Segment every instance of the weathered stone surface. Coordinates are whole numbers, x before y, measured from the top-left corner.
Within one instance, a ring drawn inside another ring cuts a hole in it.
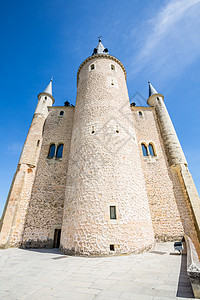
[[[200,298],[200,263],[196,250],[192,241],[188,236],[185,236],[185,238],[187,246],[187,272],[189,276],[192,287],[195,297],[196,298]]]
[[[61,230],[61,249],[64,253],[74,255],[112,255],[146,251],[154,245],[154,241],[180,241],[186,233],[191,239],[200,258],[199,240],[200,236],[200,201],[183,152],[161,94],[153,95],[148,99],[149,107],[130,107],[126,83],[126,74],[123,64],[117,59],[107,54],[99,54],[86,59],[80,66],[78,72],[76,107],[52,107],[53,96],[43,93],[39,94],[38,103],[11,188],[1,223],[0,247],[21,246],[26,248],[45,247],[53,247],[55,230]],[[60,143],[64,144],[63,158],[48,158],[49,147],[53,142],[57,148]],[[153,145],[155,154],[143,157],[141,143]],[[110,219],[110,206],[116,206],[116,219]]]
[[[104,255],[137,252],[150,248],[154,242],[154,238],[148,200],[135,132],[124,73],[120,65],[109,58],[99,57],[85,63],[80,71],[77,92],[77,98],[75,111],[66,188],[61,241],[61,249],[66,253],[70,253],[86,255]],[[117,207],[117,220],[110,220],[109,205]],[[110,244],[115,246],[115,251],[110,251]],[[90,70],[91,63],[95,65],[94,69]],[[111,70],[111,64],[115,65],[115,70]]]
[[[175,168],[170,166],[165,149],[165,144],[162,137],[161,130],[159,126],[158,117],[155,111],[155,108],[141,107],[132,107],[134,122],[136,130],[137,138],[140,149],[140,153],[147,191],[155,237],[157,241],[181,241],[185,233],[186,234],[191,237],[200,256],[199,241],[195,227],[193,214],[187,192],[180,171]],[[147,156],[149,157],[143,157],[141,145],[143,143],[148,146],[150,142],[154,145],[156,157]],[[139,114],[140,110],[143,113],[142,118]]]
[[[66,184],[66,177],[68,165],[70,144],[71,140],[71,133],[73,121],[73,115],[74,107],[52,107],[50,111],[45,123],[43,134],[43,141],[39,159],[37,171],[29,206],[26,217],[23,236],[22,247],[53,247],[54,230],[60,228],[61,228],[62,222],[65,188]],[[54,142],[56,146],[62,143],[64,144],[63,157],[58,159],[54,157],[52,158],[48,158],[49,145]],[[60,111],[64,111],[64,115],[60,117]]]

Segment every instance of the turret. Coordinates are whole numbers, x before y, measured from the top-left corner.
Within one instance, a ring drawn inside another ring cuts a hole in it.
[[[66,194],[65,198],[61,242],[61,248],[64,253],[91,255],[104,255],[137,252],[151,247],[154,242],[154,236],[144,179],[132,116],[126,82],[126,71],[122,63],[116,58],[111,56],[100,40],[92,55],[80,65],[77,75],[77,95],[71,144],[69,164],[68,168]]]
[[[34,166],[38,165],[37,164],[39,154],[42,141],[42,133],[44,122],[48,114],[48,107],[52,106],[54,104],[55,100],[53,96],[52,95],[52,78],[50,82],[50,83],[44,91],[38,95],[38,101],[34,114],[30,128],[23,148],[19,162],[19,164],[25,163]]]
[[[54,104],[55,100],[53,96],[52,95],[52,83],[53,79],[51,79],[50,83],[44,91],[38,95],[38,103],[34,114],[40,114],[44,116],[45,117],[47,117],[48,113],[48,106],[52,106]]]
[[[186,192],[188,196],[188,199],[192,209],[196,230],[200,242],[200,200],[191,174],[188,169],[187,162],[179,141],[173,125],[164,102],[164,96],[156,91],[149,81],[149,97],[147,101],[148,105],[155,108],[158,119],[159,124],[162,137],[164,143],[165,149],[169,163],[169,165],[173,167],[174,171],[178,173],[180,179],[184,186]]]
[[[156,89],[152,86],[150,82],[148,82],[149,84],[149,97],[147,101],[148,105],[155,108],[157,114],[161,132],[166,151],[167,157],[168,157],[169,163],[171,166],[179,164],[182,164],[187,165],[187,162],[182,149],[175,130],[168,112],[164,102],[164,96],[156,91]]]
[[[34,182],[38,160],[42,142],[42,135],[44,123],[48,113],[48,106],[52,106],[54,99],[52,95],[52,79],[46,90],[38,95],[38,103],[29,130],[24,146],[22,150],[18,165],[17,170],[14,176],[7,200],[0,224],[0,248],[4,248],[10,246],[20,246],[23,234],[26,213],[27,211],[31,195],[32,187]]]

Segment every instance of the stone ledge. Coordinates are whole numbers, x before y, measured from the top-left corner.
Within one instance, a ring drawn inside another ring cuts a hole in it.
[[[196,298],[200,299],[200,264],[199,260],[195,247],[190,238],[186,235],[185,234],[185,238],[187,249],[187,271],[192,287],[195,298]]]

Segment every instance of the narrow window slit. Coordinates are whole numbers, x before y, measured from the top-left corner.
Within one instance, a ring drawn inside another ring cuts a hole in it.
[[[117,219],[116,216],[116,206],[110,206],[110,219]]]
[[[110,244],[110,251],[115,251],[114,246],[113,244]]]

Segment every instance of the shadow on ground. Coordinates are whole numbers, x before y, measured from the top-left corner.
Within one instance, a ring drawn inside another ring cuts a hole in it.
[[[189,298],[194,298],[194,294],[193,293],[192,288],[189,277],[187,273],[187,256],[183,254],[181,258],[181,265],[179,277],[178,287],[176,297]]]
[[[23,248],[19,248],[25,251],[35,252],[42,253],[52,254],[64,256],[64,254],[57,248],[52,248],[48,249],[44,248],[31,248],[27,249]]]

